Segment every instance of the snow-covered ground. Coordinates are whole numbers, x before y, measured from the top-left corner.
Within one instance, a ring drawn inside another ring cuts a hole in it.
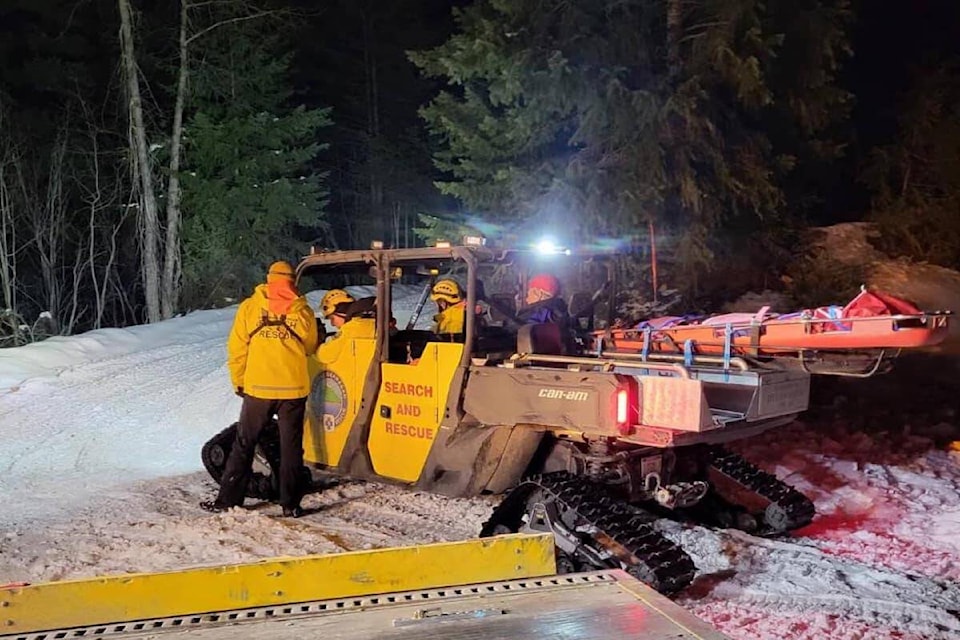
[[[303,506],[320,509],[299,520],[274,519],[275,505],[257,505],[215,516],[199,510],[198,502],[214,493],[214,485],[202,469],[199,452],[204,441],[235,419],[241,402],[230,391],[224,345],[234,309],[197,312],[152,326],[103,330],[0,352],[0,582],[36,582],[114,573],[165,570],[293,555],[469,538],[475,536],[497,499],[451,499],[370,483],[348,483],[306,498]],[[663,523],[664,533],[685,545],[700,570],[697,579],[676,601],[733,638],[960,638],[960,454],[947,452],[941,442],[959,434],[949,393],[913,400],[927,403],[918,424],[906,424],[898,406],[882,407],[890,382],[871,400],[863,391],[876,380],[845,388],[837,406],[736,448],[809,495],[817,503],[818,519],[792,539],[766,540],[739,533]],[[394,308],[400,324],[405,323],[417,295],[411,290]]]

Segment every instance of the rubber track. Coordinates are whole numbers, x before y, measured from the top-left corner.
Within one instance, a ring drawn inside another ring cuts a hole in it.
[[[234,423],[209,440],[201,449],[201,458],[204,466],[212,478],[219,484],[225,467],[226,459],[236,440],[237,423]],[[279,494],[270,477],[258,472],[253,472],[247,486],[245,496],[249,498],[269,501],[278,499]],[[279,461],[279,444],[276,425],[272,423],[265,429],[261,439],[261,447],[266,455],[272,455]],[[213,459],[212,452],[215,447],[218,447],[226,454],[221,464],[216,464]],[[272,466],[278,469],[278,463]]]
[[[519,526],[520,519],[526,511],[531,498],[550,496],[561,512],[561,520],[569,522],[570,511],[574,511],[576,524],[590,523],[634,555],[642,564],[627,568],[627,572],[663,594],[672,594],[686,587],[693,579],[696,569],[690,556],[682,549],[656,531],[649,523],[649,515],[641,512],[608,493],[603,487],[568,472],[558,472],[527,478],[516,487],[494,511],[484,526],[480,536],[490,535],[499,523],[515,531]],[[600,542],[595,541],[596,547],[601,548]],[[602,570],[609,567],[597,566]]]
[[[815,513],[815,506],[811,500],[774,476],[763,471],[739,455],[720,447],[710,447],[710,461],[711,465],[748,489],[777,505],[787,515],[787,523],[785,527],[769,532],[776,533],[795,529],[805,526],[811,522]]]

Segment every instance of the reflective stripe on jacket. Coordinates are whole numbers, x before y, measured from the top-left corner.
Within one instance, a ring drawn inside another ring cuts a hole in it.
[[[309,393],[309,380],[306,357],[315,350],[317,342],[317,325],[314,313],[302,295],[288,300],[285,305],[268,297],[268,285],[259,285],[253,294],[240,304],[227,342],[228,362],[232,383],[235,388],[242,387],[245,394],[264,399],[292,399],[306,397]]]

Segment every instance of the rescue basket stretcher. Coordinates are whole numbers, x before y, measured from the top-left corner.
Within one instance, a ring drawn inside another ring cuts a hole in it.
[[[834,305],[785,314],[770,313],[766,306],[754,314],[737,313],[709,316],[668,316],[646,320],[631,328],[620,328],[595,332],[593,348],[596,354],[633,354],[653,360],[671,357],[689,364],[698,357],[717,356],[727,362],[736,357],[771,359],[793,358],[805,369],[810,365],[810,373],[842,375],[872,375],[878,371],[882,363],[899,354],[900,350],[935,346],[946,339],[951,311],[924,312],[911,303],[878,291],[863,290],[844,307]]]

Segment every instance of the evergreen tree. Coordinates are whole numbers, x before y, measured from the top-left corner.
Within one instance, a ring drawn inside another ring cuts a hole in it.
[[[745,220],[771,219],[785,207],[781,181],[800,157],[827,156],[838,148],[828,142],[832,124],[845,116],[848,96],[834,85],[837,62],[845,51],[846,0],[806,0],[801,10],[786,0],[700,0],[694,3],[646,0],[572,0],[559,4],[528,0],[482,0],[454,13],[460,31],[436,49],[411,54],[411,59],[428,75],[444,80],[448,86],[421,111],[440,144],[434,161],[449,177],[439,188],[460,199],[472,213],[503,222],[532,220],[569,231],[569,239],[643,232],[651,221],[665,234],[661,245],[689,275],[710,262],[712,238],[718,228]]]
[[[368,247],[371,240],[382,240],[399,247],[416,242],[412,229],[418,211],[442,211],[450,206],[452,198],[441,196],[434,187],[435,171],[431,164],[426,131],[416,109],[431,96],[432,83],[425,81],[405,56],[406,49],[436,45],[444,39],[449,5],[446,0],[329,0],[320,7],[310,0],[295,0],[306,9],[320,14],[316,20],[305,21],[287,37],[298,42],[295,72],[305,100],[331,105],[336,126],[330,133],[331,151],[322,157],[320,166],[330,171],[331,197],[331,224],[337,247]]]
[[[870,218],[879,224],[883,248],[890,253],[960,269],[960,139],[960,89],[956,82],[960,68],[960,57],[943,61],[935,68],[922,70],[917,74],[918,80],[902,99],[899,136],[894,142],[875,149],[862,177],[875,194]]]
[[[291,106],[290,82],[287,76],[289,56],[277,52],[277,45],[264,35],[263,25],[238,27],[223,29],[203,44],[203,54],[193,76],[193,112],[187,124],[183,173],[184,203],[183,247],[185,303],[202,306],[247,293],[253,284],[262,280],[265,266],[277,259],[295,260],[326,234],[324,176],[311,170],[325,144],[318,142],[321,129],[330,124],[329,110]]]
[[[483,232],[475,227],[463,222],[421,213],[418,217],[419,224],[413,229],[416,235],[425,245],[430,246],[440,240],[457,242],[467,235],[478,236],[484,236]]]

